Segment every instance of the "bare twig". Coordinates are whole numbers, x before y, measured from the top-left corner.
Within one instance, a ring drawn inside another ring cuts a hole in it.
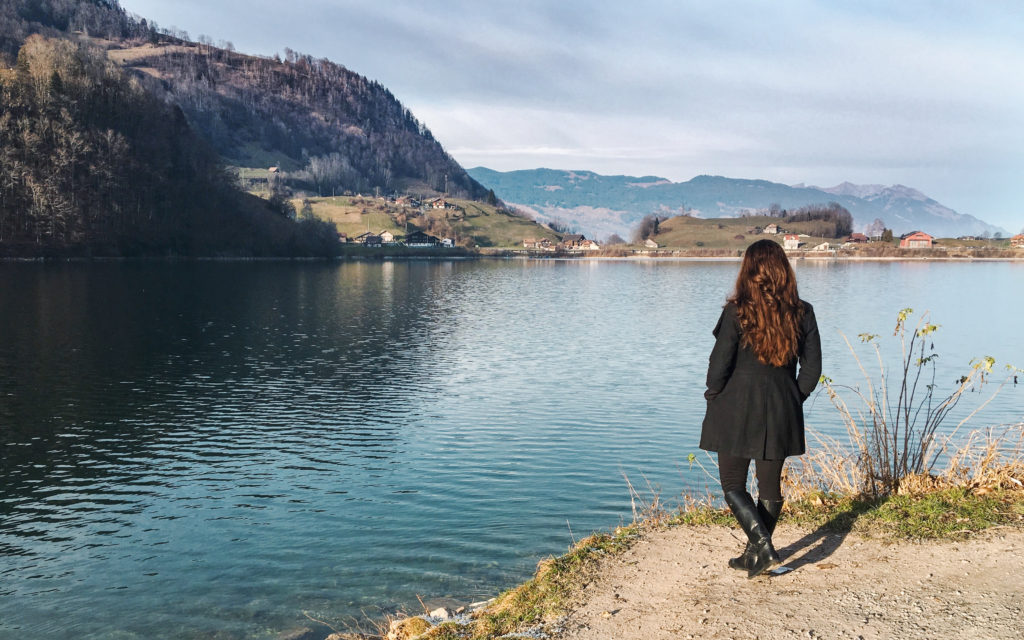
[[[303,615],[307,618],[312,621],[323,625],[329,628],[332,632],[336,633],[340,633],[337,629],[327,622],[313,617],[307,612],[303,610]]]

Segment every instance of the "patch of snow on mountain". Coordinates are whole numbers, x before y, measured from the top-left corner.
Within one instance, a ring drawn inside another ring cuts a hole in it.
[[[653,186],[668,184],[672,184],[671,180],[663,179],[662,180],[647,182],[637,182],[627,183],[627,186],[633,187],[646,188]]]
[[[844,182],[831,188],[817,188],[821,191],[835,195],[839,195],[850,196],[860,198],[870,198],[882,194],[888,189],[899,187],[901,185],[896,185],[893,187],[885,187],[884,185],[876,184],[859,185],[848,182]]]

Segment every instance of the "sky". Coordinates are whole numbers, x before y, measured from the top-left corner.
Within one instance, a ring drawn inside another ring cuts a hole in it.
[[[846,181],[862,184],[904,184],[918,189],[945,205],[1018,233],[1024,224],[1024,5],[1019,0],[830,2],[806,0],[762,2],[675,1],[399,0],[120,0],[126,10],[169,27],[231,43],[241,52],[268,56],[290,49],[333,61],[383,84],[424,123],[463,167],[485,166],[502,171],[543,167],[687,180],[702,173],[827,187]]]

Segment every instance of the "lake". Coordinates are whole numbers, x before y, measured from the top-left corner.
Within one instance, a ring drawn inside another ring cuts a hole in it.
[[[709,479],[686,459],[697,450],[710,333],[737,272],[736,261],[482,260],[386,262],[130,262],[0,265],[0,638],[51,638],[73,631],[76,638],[269,638],[318,618],[336,625],[397,608],[420,610],[417,600],[465,602],[484,599],[530,576],[539,558],[564,552],[573,539],[632,519],[627,478],[647,498],[651,486],[670,506],[685,491],[703,491]],[[932,338],[940,355],[939,388],[951,390],[972,357],[987,355],[1023,366],[1024,264],[1004,262],[798,262],[801,296],[814,304],[823,339],[826,374],[840,384],[858,384],[862,379],[838,332],[891,335],[898,309],[928,310],[941,328]],[[1022,387],[1009,384],[973,423],[980,427],[1022,420]],[[808,427],[835,436],[846,432],[826,397],[818,393],[807,404]],[[983,396],[975,392],[959,408],[961,415]]]

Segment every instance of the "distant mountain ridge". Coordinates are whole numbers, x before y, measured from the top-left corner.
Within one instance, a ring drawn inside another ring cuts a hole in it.
[[[733,217],[769,208],[774,203],[786,209],[834,201],[847,208],[853,216],[856,229],[864,229],[878,217],[897,234],[920,229],[936,236],[979,235],[1007,231],[972,216],[959,213],[912,188],[901,185],[858,185],[847,182],[829,188],[703,175],[678,183],[656,176],[605,176],[593,172],[540,169],[500,172],[483,167],[468,169],[468,174],[493,191],[502,200],[527,212],[542,222],[558,222],[593,236],[602,237],[615,233],[625,237],[645,215],[657,214],[670,217],[686,212],[701,217]]]

